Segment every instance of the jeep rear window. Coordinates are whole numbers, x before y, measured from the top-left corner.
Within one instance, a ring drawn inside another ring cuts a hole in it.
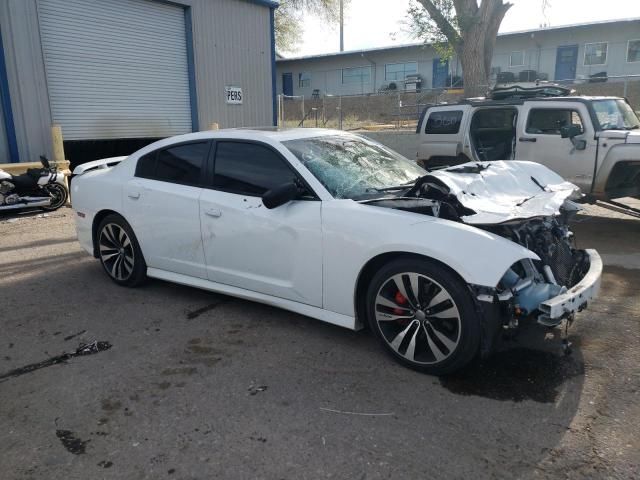
[[[456,134],[460,131],[460,126],[463,114],[463,111],[439,111],[437,112],[432,112],[429,116],[426,125],[425,134]]]

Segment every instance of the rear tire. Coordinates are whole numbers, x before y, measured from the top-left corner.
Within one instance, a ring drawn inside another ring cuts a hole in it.
[[[103,219],[96,232],[96,248],[103,268],[112,281],[121,286],[134,287],[143,283],[146,279],[147,266],[135,234],[129,224],[120,215],[112,214]]]
[[[51,201],[50,205],[41,207],[44,211],[54,211],[60,208],[66,204],[68,197],[68,191],[66,187],[58,183],[50,183],[42,187],[51,197]]]
[[[442,266],[427,259],[397,259],[382,267],[373,277],[367,291],[367,315],[370,327],[388,352],[400,363],[413,369],[433,375],[449,374],[467,365],[478,353],[480,342],[480,322],[468,288],[457,276]]]

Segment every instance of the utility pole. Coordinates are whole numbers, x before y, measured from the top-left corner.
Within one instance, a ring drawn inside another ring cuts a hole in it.
[[[344,52],[344,25],[343,6],[344,0],[340,0],[340,52]]]

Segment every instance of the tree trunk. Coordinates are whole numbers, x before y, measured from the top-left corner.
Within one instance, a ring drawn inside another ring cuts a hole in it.
[[[470,6],[468,11],[464,12],[457,11],[458,18],[464,21],[460,21],[461,39],[456,46],[456,51],[462,65],[464,82],[465,96],[469,97],[484,96],[490,88],[489,84],[492,59],[499,27],[507,11],[512,5],[501,0],[482,0],[480,7]],[[461,1],[455,6],[460,6]]]
[[[477,43],[470,41],[465,41],[457,50],[463,72],[464,88],[465,97],[472,97],[485,96],[489,88],[489,75],[485,66],[482,50]]]

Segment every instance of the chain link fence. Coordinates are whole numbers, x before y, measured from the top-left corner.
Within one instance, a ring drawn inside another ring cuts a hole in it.
[[[426,106],[445,103],[454,103],[464,98],[464,91],[460,89],[433,89],[417,91],[388,91],[357,95],[317,95],[311,98],[300,96],[292,96],[278,95],[278,125],[286,127],[314,127],[344,130],[384,130],[415,131],[420,115]],[[583,80],[579,83],[562,83],[575,90],[577,95],[604,96],[614,96],[627,98],[636,112],[640,113],[640,75],[610,77],[596,81]]]

